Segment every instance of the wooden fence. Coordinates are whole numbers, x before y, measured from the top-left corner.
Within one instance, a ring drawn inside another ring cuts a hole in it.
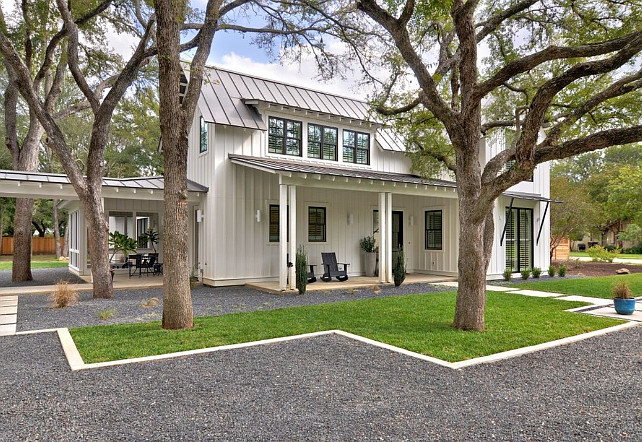
[[[557,247],[553,251],[552,261],[562,261],[570,259],[570,238],[562,238]]]
[[[55,254],[55,238],[51,237],[32,237],[32,254],[36,255],[39,254]],[[3,255],[13,255],[13,237],[2,237],[2,246],[1,250]],[[61,246],[64,246],[64,238],[61,238]]]

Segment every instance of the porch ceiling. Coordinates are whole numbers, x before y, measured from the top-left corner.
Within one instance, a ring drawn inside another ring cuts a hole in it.
[[[25,197],[49,199],[74,200],[78,199],[77,195],[67,176],[63,174],[53,174],[5,170],[0,170],[0,196],[9,197]],[[102,194],[104,198],[163,200],[164,181],[163,177],[119,178],[107,178],[103,179]],[[208,188],[192,181],[188,181],[188,189],[190,200],[196,201],[200,200],[200,195],[208,192]]]

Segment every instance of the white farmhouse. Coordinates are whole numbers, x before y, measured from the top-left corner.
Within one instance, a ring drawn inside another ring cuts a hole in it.
[[[443,180],[426,180],[410,173],[410,162],[404,154],[405,148],[399,139],[371,118],[371,111],[364,102],[222,69],[211,67],[207,71],[189,139],[188,178],[210,189],[201,202],[192,208],[193,265],[199,267],[204,284],[219,286],[278,280],[281,290],[294,287],[293,267],[287,268],[299,245],[304,246],[310,263],[317,264],[316,271],[322,273],[321,252],[334,252],[340,262],[350,263],[349,275],[363,275],[365,271],[358,240],[376,233],[379,240],[379,277],[382,282],[391,282],[393,257],[401,248],[405,252],[408,273],[457,275],[458,241],[458,202],[455,182]],[[549,264],[549,165],[544,163],[536,168],[532,181],[522,182],[498,199],[495,207],[496,235],[489,277],[498,277],[508,266],[515,271],[534,267],[547,268]],[[496,136],[485,139],[480,162],[484,163],[504,147],[502,132],[495,132]]]

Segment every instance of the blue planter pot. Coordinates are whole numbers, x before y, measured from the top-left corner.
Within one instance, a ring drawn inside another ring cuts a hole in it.
[[[627,315],[632,315],[635,310],[635,299],[630,299],[614,298],[614,305],[615,309],[618,314]]]

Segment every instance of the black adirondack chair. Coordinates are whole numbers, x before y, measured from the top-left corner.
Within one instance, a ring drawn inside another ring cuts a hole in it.
[[[334,252],[329,252],[327,253],[321,252],[324,270],[324,274],[320,277],[323,281],[327,282],[331,281],[334,276],[340,281],[344,281],[348,280],[348,276],[347,267],[350,265],[346,263],[337,263],[336,256]],[[343,266],[342,270],[339,269],[339,266]]]

